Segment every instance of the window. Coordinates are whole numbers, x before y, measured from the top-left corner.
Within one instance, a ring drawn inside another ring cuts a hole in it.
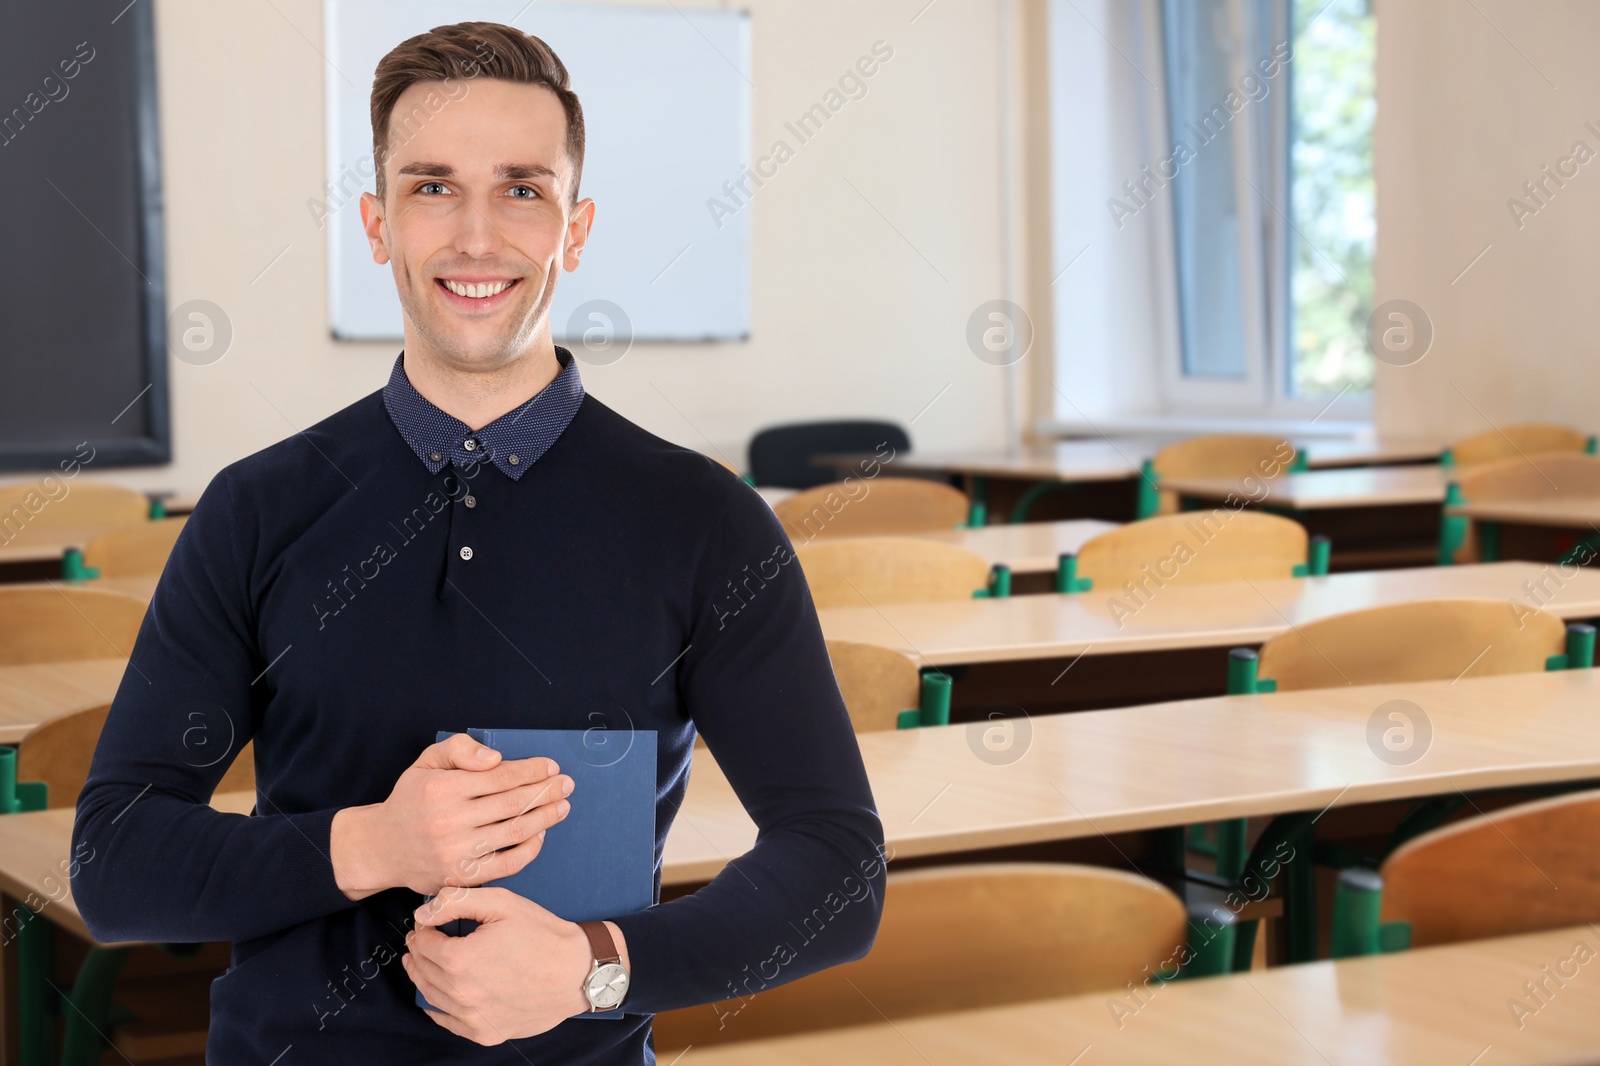
[[[1372,162],[1374,22],[1369,0],[1161,0],[1167,143],[1171,153],[1156,170],[1172,187],[1173,272],[1176,280],[1178,357],[1166,377],[1169,407],[1288,414],[1325,408],[1331,399],[1364,401],[1373,377],[1365,323],[1371,307],[1374,207]]]

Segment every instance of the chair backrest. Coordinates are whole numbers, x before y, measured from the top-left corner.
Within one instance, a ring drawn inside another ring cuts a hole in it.
[[[93,538],[84,548],[84,564],[99,570],[102,577],[123,577],[160,575],[188,516],[142,522],[120,528]]]
[[[911,659],[895,650],[864,643],[830,640],[826,644],[829,657],[854,729],[857,733],[897,729],[899,712],[919,707],[921,682],[919,670]]]
[[[948,485],[920,479],[880,477],[869,481],[833,482],[808,489],[779,502],[773,509],[795,544],[823,537],[864,536],[949,530],[962,524],[968,515],[968,497]]]
[[[1457,480],[1463,496],[1468,503],[1536,502],[1600,496],[1600,457],[1574,452],[1542,452],[1496,461],[1465,472]]]
[[[1454,679],[1467,672],[1473,677],[1544,670],[1547,657],[1565,651],[1565,624],[1553,614],[1510,605],[1506,600],[1461,598],[1400,603],[1345,613],[1303,623],[1267,641],[1260,650],[1258,673],[1262,679],[1276,679],[1279,691],[1364,684]]]
[[[110,705],[106,704],[76,712],[44,723],[28,732],[19,746],[17,772],[19,781],[44,781],[48,786],[47,804],[50,809],[74,807],[88,776],[95,748],[109,713]],[[217,787],[218,792],[254,790],[253,744],[247,743],[235,759]]]
[[[897,454],[910,450],[910,440],[905,430],[893,423],[877,421],[834,421],[791,424],[763,429],[753,437],[749,448],[750,471],[756,485],[804,489],[836,480],[835,471],[810,465],[814,455],[836,453],[876,454],[885,443]]]
[[[119,593],[59,584],[53,587],[33,585],[0,585],[0,666],[49,662],[126,657],[130,654],[147,606],[141,599]]]
[[[1093,579],[1095,591],[1119,592],[1126,582],[1148,583],[1153,573],[1158,585],[1291,577],[1296,565],[1307,563],[1308,533],[1297,521],[1264,512],[1219,508],[1155,516],[1104,531],[1084,543],[1078,553],[1078,577]]]
[[[1172,972],[1185,942],[1186,913],[1179,899],[1165,887],[1135,875],[1097,867],[1036,863],[964,864],[891,874],[887,879],[882,917],[874,945],[865,957],[764,991],[754,982],[730,1001],[658,1014],[654,1024],[657,1049],[720,1044],[957,1010],[1117,989],[1157,971]],[[805,940],[825,932],[830,909],[822,906],[797,920],[791,946],[798,957],[806,952]],[[865,906],[865,882],[843,878],[839,895],[843,906]]]
[[[1600,835],[1600,791],[1585,791],[1504,808],[1420,835],[1394,851],[1380,869],[1384,880],[1382,921],[1408,920],[1415,947],[1546,930],[1600,921],[1600,863],[1595,860],[1594,842]]]
[[[1534,423],[1504,426],[1467,437],[1452,444],[1448,450],[1455,465],[1466,466],[1545,452],[1583,452],[1587,445],[1587,435],[1571,427],[1555,424]]]
[[[84,481],[66,483],[68,491],[58,499],[50,499],[35,483],[0,488],[0,523],[15,531],[23,526],[46,528],[138,522],[149,519],[150,501],[143,494],[113,485]]]
[[[1166,446],[1155,453],[1153,463],[1157,478],[1229,478],[1239,480],[1243,486],[1241,493],[1254,494],[1253,481],[1262,481],[1286,473],[1297,455],[1293,446],[1283,438],[1267,435],[1233,434],[1211,434],[1192,438]],[[1177,494],[1162,490],[1160,512],[1169,513],[1177,510]]]
[[[886,604],[970,599],[975,590],[986,587],[990,566],[983,557],[960,547],[931,541],[886,536],[828,540],[797,546],[795,552],[817,607],[878,606]]]

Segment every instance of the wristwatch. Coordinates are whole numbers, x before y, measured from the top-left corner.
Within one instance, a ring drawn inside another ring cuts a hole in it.
[[[590,1004],[590,1013],[614,1010],[619,1006],[628,991],[630,976],[621,959],[609,930],[603,921],[585,921],[577,923],[587,936],[593,957],[593,967],[583,985],[583,990]]]

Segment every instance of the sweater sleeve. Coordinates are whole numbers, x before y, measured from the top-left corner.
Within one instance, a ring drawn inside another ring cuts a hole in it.
[[[210,484],[177,539],[137,636],[77,804],[72,846],[79,861],[71,881],[74,899],[89,931],[99,941],[195,942],[248,940],[355,905],[335,883],[328,846],[334,809],[282,814],[270,808],[251,816],[219,812],[208,805],[215,788],[253,731],[267,697],[259,681],[271,659],[255,640],[253,601],[246,577],[256,538],[233,506],[230,471],[225,470]]]
[[[850,720],[833,674],[811,596],[782,526],[759,496],[741,488],[722,520],[721,541],[696,574],[696,617],[677,678],[685,704],[712,754],[758,828],[757,843],[697,892],[616,920],[628,946],[633,976],[622,1010],[640,1014],[747,997],[756,992],[865,955],[874,940],[881,912],[885,877],[883,834]]]

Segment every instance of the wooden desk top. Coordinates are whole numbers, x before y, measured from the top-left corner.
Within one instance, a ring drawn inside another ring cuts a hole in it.
[[[1076,838],[1475,789],[1600,778],[1600,671],[1584,670],[1218,698],[1015,720],[1008,743],[985,743],[986,733],[1006,726],[994,722],[863,734],[857,738],[893,856],[907,858],[997,846]],[[692,884],[707,880],[755,843],[755,828],[719,767],[702,752],[665,846],[663,883]],[[58,810],[0,817],[0,890],[14,896],[36,893],[69,850],[72,810]],[[1429,717],[1432,743],[1417,761],[1402,766],[1378,758],[1368,744],[1368,722],[1381,704],[1407,699]],[[82,934],[81,920],[58,889],[51,919]],[[213,801],[225,810],[249,811],[251,795],[230,793]],[[1014,753],[1014,762],[993,761],[995,752]]]
[[[754,489],[770,506],[774,507],[780,502],[796,494],[796,490],[791,488],[764,486]]]
[[[992,476],[1030,480],[1109,481],[1136,478],[1141,463],[1170,441],[1142,436],[1092,440],[1077,440],[1025,447],[1014,454],[999,450],[959,452],[904,452],[885,466],[888,471]],[[1306,452],[1309,465],[1315,469],[1436,459],[1443,448],[1436,443],[1365,441],[1329,439],[1296,442]],[[861,460],[875,457],[862,454],[838,454],[815,457],[814,463],[846,470],[855,468]]]
[[[1374,606],[1425,599],[1483,597],[1524,602],[1523,582],[1539,580],[1546,568],[1532,562],[1500,563],[1332,574],[1324,577],[1184,585],[1180,581],[1154,591],[1141,609],[1123,590],[1092,590],[1084,593],[1017,596],[999,600],[972,600],[825,609],[818,611],[826,638],[876,644],[900,650],[925,666],[1008,661],[1136,651],[1259,644],[1295,625],[1326,616]],[[1600,616],[1600,572],[1584,567],[1563,584],[1545,608],[1566,619]]]
[[[111,702],[127,666],[127,659],[109,658],[68,662],[10,666],[0,666],[0,744],[19,743],[29,730],[44,722],[70,713]]]
[[[1587,925],[1562,930],[1416,950],[1392,955],[1322,962],[1172,984],[1144,994],[1143,1005],[1130,994],[1098,993],[981,1010],[954,1012],[692,1051],[695,1066],[811,1066],[948,1066],[978,1064],[1169,1066],[1174,1063],[1237,1066],[1377,1066],[1529,1064],[1553,1065],[1600,1062],[1600,981],[1569,980],[1542,1004],[1526,997],[1521,983],[1574,956],[1577,944],[1600,950],[1600,935]],[[1506,1003],[1514,998],[1539,1011],[1519,1028]],[[1566,961],[1566,970],[1585,974],[1577,961]],[[1123,1003],[1124,1012],[1113,1014],[1112,1001]]]
[[[1600,496],[1550,501],[1507,501],[1496,503],[1470,503],[1450,508],[1451,512],[1465,515],[1474,519],[1499,521],[1521,525],[1558,527],[1585,530],[1600,528]]]
[[[1056,572],[1059,554],[1078,552],[1086,541],[1099,534],[1118,527],[1118,523],[1089,519],[1065,521],[991,525],[979,528],[895,535],[941,542],[965,548],[983,557],[991,564],[1005,564],[1015,573]]]
[[[9,563],[44,562],[61,558],[68,548],[83,549],[94,537],[121,527],[122,523],[111,523],[82,526],[43,526],[31,525],[23,527],[14,539],[0,543],[0,564]]]
[[[1337,508],[1392,506],[1411,504],[1442,504],[1447,482],[1456,475],[1436,465],[1366,467],[1314,470],[1280,476],[1270,481],[1270,495],[1260,502],[1292,507],[1303,510]],[[1244,485],[1242,477],[1228,478],[1165,478],[1160,481],[1161,488],[1209,500],[1224,500],[1230,493],[1245,498],[1250,490],[1260,493],[1259,481]]]

